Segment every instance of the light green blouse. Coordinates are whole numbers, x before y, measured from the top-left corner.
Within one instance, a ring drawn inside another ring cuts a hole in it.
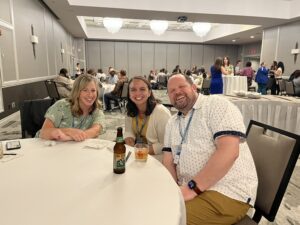
[[[101,121],[104,121],[104,116],[103,112],[98,109],[94,110],[94,112],[93,112],[87,116],[82,116],[84,115],[77,117],[72,115],[71,110],[70,103],[67,99],[62,99],[58,101],[48,109],[45,115],[45,117],[53,122],[55,127],[58,128],[75,128],[84,130],[89,129],[92,125],[97,124],[101,125],[104,129],[103,124],[101,124]],[[36,136],[38,137],[40,132],[38,132]]]

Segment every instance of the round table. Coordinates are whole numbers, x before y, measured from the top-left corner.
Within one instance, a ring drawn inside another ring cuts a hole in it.
[[[174,225],[185,224],[185,206],[180,190],[170,174],[160,162],[150,156],[146,163],[135,161],[133,153],[126,164],[126,173],[119,175],[113,173],[113,157],[112,150],[115,143],[98,139],[92,139],[81,142],[73,142],[57,143],[53,146],[47,146],[45,141],[40,139],[21,139],[21,150],[15,150],[18,156],[5,156],[0,161],[0,177],[1,181],[0,190],[0,206],[1,224],[10,225],[28,224],[33,225],[92,225],[97,224],[106,225],[133,225],[137,224],[150,225]],[[127,151],[132,151],[132,148],[127,146]],[[5,157],[13,157],[8,162]]]

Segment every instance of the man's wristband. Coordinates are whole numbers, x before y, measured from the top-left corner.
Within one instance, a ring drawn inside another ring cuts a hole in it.
[[[190,180],[188,183],[188,187],[192,190],[198,195],[199,195],[203,192],[197,187],[197,183],[193,180]]]

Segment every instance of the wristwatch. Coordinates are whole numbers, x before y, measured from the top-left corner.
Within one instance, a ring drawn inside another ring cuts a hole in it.
[[[197,195],[199,195],[203,192],[197,187],[197,183],[193,180],[191,180],[188,182],[188,186],[189,188],[197,193]]]

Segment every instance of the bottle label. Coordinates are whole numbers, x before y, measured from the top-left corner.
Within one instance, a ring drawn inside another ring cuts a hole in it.
[[[116,140],[117,143],[122,143],[124,141],[123,138],[124,137],[117,137]]]
[[[117,154],[119,153],[114,153],[114,166],[113,164],[114,169],[125,169],[125,153]]]

